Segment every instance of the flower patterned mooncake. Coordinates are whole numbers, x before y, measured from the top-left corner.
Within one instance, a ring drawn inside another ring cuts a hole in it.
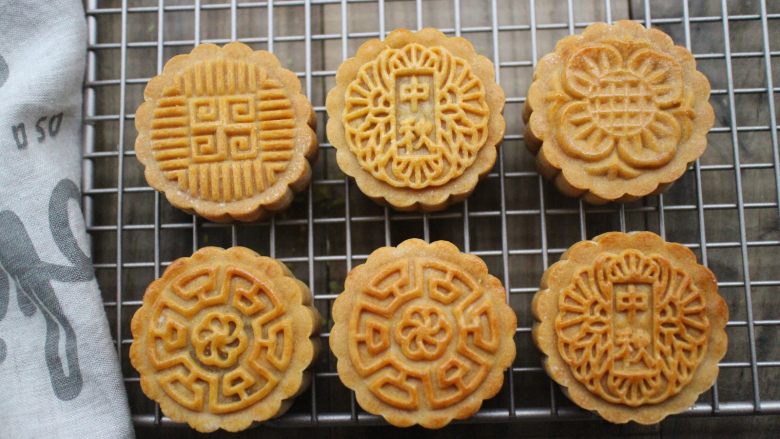
[[[479,257],[461,253],[451,242],[439,241],[430,244],[418,239],[409,239],[394,247],[384,247],[374,251],[364,264],[353,269],[347,277],[344,292],[339,295],[333,306],[334,325],[330,335],[331,350],[338,360],[337,369],[341,381],[355,392],[358,403],[368,412],[382,416],[391,424],[404,427],[418,424],[428,428],[441,428],[453,420],[467,418],[478,410],[483,400],[494,396],[502,387],[505,369],[510,366],[515,356],[516,315],[506,301],[506,293],[500,281],[489,273],[485,264]]]
[[[707,134],[714,122],[714,113],[709,102],[710,86],[706,77],[696,69],[694,57],[687,49],[675,45],[669,36],[655,29],[648,29],[633,21],[620,21],[611,26],[603,23],[591,24],[581,35],[569,36],[558,42],[554,52],[544,56],[537,65],[525,108],[526,144],[537,157],[537,167],[542,175],[553,180],[562,193],[597,204],[613,201],[625,202],[663,191],[682,175],[691,163],[701,156],[707,145]]]
[[[241,431],[255,422],[267,420],[286,411],[294,397],[306,388],[309,378],[307,369],[317,354],[319,341],[315,338],[321,322],[308,288],[281,263],[243,247],[221,248],[207,247],[199,250],[190,257],[177,259],[167,268],[162,277],[151,283],[144,296],[142,306],[133,317],[131,327],[134,339],[130,349],[130,361],[140,375],[141,387],[145,394],[159,403],[163,413],[175,421],[186,422],[197,431],[208,432],[221,428],[230,431]]]

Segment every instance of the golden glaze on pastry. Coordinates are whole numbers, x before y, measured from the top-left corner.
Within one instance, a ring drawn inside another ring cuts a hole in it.
[[[307,286],[296,279],[282,263],[260,255],[244,247],[234,247],[227,250],[206,246],[188,258],[180,258],[167,268],[162,277],[151,284],[145,293],[142,306],[133,317],[131,327],[134,339],[130,349],[130,360],[140,375],[141,387],[145,394],[159,403],[163,413],[175,421],[186,422],[197,431],[208,432],[220,428],[230,431],[242,431],[255,421],[263,421],[283,413],[290,405],[293,397],[305,389],[309,380],[307,369],[316,355],[318,340],[311,340],[318,330],[320,319]]]
[[[709,270],[696,262],[695,254],[682,245],[663,241],[659,236],[649,232],[624,233],[612,232],[573,245],[543,276],[541,289],[533,299],[533,312],[537,321],[533,331],[534,341],[546,356],[544,366],[550,376],[562,386],[571,400],[585,409],[593,410],[610,422],[619,423],[634,421],[644,424],[657,423],[668,415],[683,411],[692,405],[699,395],[711,387],[717,378],[719,362],[725,354],[727,346],[726,326],[729,311],[717,290],[717,281]]]
[[[338,374],[344,384],[355,391],[358,403],[368,412],[382,416],[390,423],[397,426],[421,425],[428,428],[441,428],[454,419],[464,419],[476,412],[484,400],[495,395],[502,386],[504,369],[510,366],[515,356],[514,334],[516,327],[515,313],[506,303],[505,291],[499,280],[488,273],[485,263],[479,257],[461,253],[451,242],[439,241],[430,244],[418,239],[410,239],[395,247],[384,247],[373,252],[364,265],[354,268],[348,275],[343,293],[336,299],[333,309],[334,326],[330,335],[331,350],[338,359]]]
[[[311,173],[309,162],[317,155],[316,138],[312,129],[315,120],[311,105],[301,93],[300,82],[294,73],[282,68],[277,58],[269,52],[252,50],[242,43],[234,42],[221,48],[211,44],[198,45],[190,54],[176,56],[167,62],[162,74],[153,78],[146,87],[144,95],[145,101],[136,112],[137,141],[135,147],[137,157],[145,167],[145,176],[150,186],[165,193],[171,204],[186,211],[195,213],[213,221],[255,221],[270,212],[286,209],[292,199],[294,191],[300,191],[308,185]]]
[[[669,36],[656,29],[648,29],[635,22],[621,20],[612,26],[602,23],[592,24],[580,35],[566,37],[558,42],[554,52],[543,57],[537,65],[525,109],[526,143],[537,156],[537,167],[544,176],[553,180],[564,194],[583,197],[587,202],[629,201],[664,190],[684,173],[688,166],[704,153],[707,143],[707,134],[714,122],[714,113],[709,102],[710,86],[706,77],[696,70],[695,59],[687,49],[675,45]]]
[[[328,138],[337,150],[337,160],[342,171],[355,178],[360,190],[377,201],[388,203],[397,209],[428,211],[442,209],[450,203],[464,199],[473,191],[479,178],[492,169],[496,156],[496,146],[502,139],[505,127],[503,116],[504,93],[495,82],[493,66],[488,59],[477,54],[471,44],[463,38],[451,38],[434,29],[429,28],[416,32],[401,29],[391,32],[384,41],[370,40],[360,47],[355,57],[344,62],[337,72],[336,85],[327,96]]]

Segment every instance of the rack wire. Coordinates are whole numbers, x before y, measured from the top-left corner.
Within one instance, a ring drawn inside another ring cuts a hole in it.
[[[396,244],[409,236],[453,241],[466,251],[482,256],[506,287],[508,300],[518,314],[518,359],[507,373],[503,390],[467,422],[493,422],[594,417],[570,404],[544,373],[531,340],[530,302],[542,271],[570,245],[608,230],[651,230],[688,246],[715,272],[731,310],[729,353],[722,363],[719,381],[685,415],[780,414],[780,350],[773,340],[780,328],[780,280],[775,259],[780,249],[780,175],[773,67],[780,53],[770,49],[780,38],[769,23],[780,19],[780,10],[773,11],[761,0],[753,11],[725,0],[704,2],[592,1],[585,9],[578,1],[524,2],[449,0],[434,1],[348,0],[286,0],[250,2],[152,0],[135,4],[126,0],[105,4],[87,0],[86,11],[89,32],[87,73],[84,86],[84,207],[96,271],[122,365],[134,422],[140,426],[175,425],[141,393],[137,375],[128,363],[129,323],[147,284],[173,260],[206,245],[244,245],[284,261],[312,289],[317,307],[326,317],[348,271],[377,246]],[[717,113],[708,151],[668,193],[625,205],[590,206],[561,196],[538,176],[523,143],[520,117],[531,69],[557,38],[580,31],[591,22],[630,18],[664,29],[691,50],[713,83],[712,100]],[[317,114],[321,152],[310,188],[297,196],[291,210],[264,223],[249,225],[213,224],[179,213],[146,184],[133,152],[133,112],[142,99],[142,88],[173,54],[182,53],[203,42],[225,43],[234,39],[274,52],[297,72]],[[333,147],[325,139],[324,97],[338,64],[368,38],[384,37],[401,20],[406,27],[437,26],[449,35],[467,36],[497,67],[496,78],[507,90],[507,132],[496,166],[468,201],[435,214],[398,213],[374,205],[336,168]],[[352,394],[338,382],[334,359],[326,347],[330,320],[322,333],[324,350],[314,367],[312,385],[274,425],[289,426],[380,424],[382,420],[359,409]],[[756,47],[741,48],[748,32]],[[225,31],[211,36],[210,28]]]

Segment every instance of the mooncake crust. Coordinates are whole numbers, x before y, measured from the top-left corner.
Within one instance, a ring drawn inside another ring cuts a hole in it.
[[[619,21],[612,25],[598,23],[588,26],[582,34],[561,38],[553,52],[544,56],[537,64],[524,111],[526,145],[537,158],[537,168],[542,175],[553,181],[561,192],[571,197],[581,197],[591,204],[602,204],[610,201],[627,202],[666,190],[706,150],[708,130],[714,125],[714,113],[709,102],[710,83],[697,69],[694,57],[686,48],[676,45],[668,35],[656,29],[649,29],[633,21]]]
[[[477,412],[483,401],[496,395],[502,387],[505,369],[512,364],[516,351],[513,337],[516,329],[516,315],[507,303],[505,290],[498,279],[490,275],[484,262],[476,256],[462,253],[451,242],[439,241],[430,244],[418,239],[410,239],[395,247],[384,247],[372,252],[365,264],[354,268],[347,277],[344,292],[339,295],[333,306],[334,325],[330,335],[330,347],[337,359],[337,371],[342,382],[354,392],[361,407],[370,413],[380,415],[393,425],[403,427],[417,424],[427,428],[441,428],[455,419],[464,419]],[[398,396],[403,388],[404,396]]]
[[[254,51],[243,43],[233,42],[221,47],[211,44],[200,44],[189,53],[173,57],[165,65],[161,74],[151,79],[144,90],[144,101],[136,111],[135,124],[138,134],[135,145],[136,158],[145,166],[144,175],[150,186],[164,193],[170,203],[180,209],[216,222],[255,221],[287,208],[296,193],[306,188],[311,178],[311,165],[317,155],[314,113],[311,104],[301,91],[300,81],[293,72],[283,68],[275,55],[266,51]],[[204,147],[194,141],[197,136],[203,136]],[[202,147],[205,152],[196,157],[196,150]],[[220,114],[213,118],[209,110]],[[210,98],[213,109],[206,104]],[[200,120],[203,113],[207,120]]]
[[[503,139],[505,123],[502,113],[505,101],[504,92],[495,81],[495,70],[491,61],[477,53],[469,41],[460,37],[448,37],[436,29],[426,28],[416,32],[403,29],[393,30],[383,41],[372,39],[361,45],[355,56],[343,62],[337,71],[335,87],[328,93],[326,104],[328,114],[327,135],[330,142],[337,150],[337,163],[344,173],[354,178],[362,192],[377,202],[404,211],[435,211],[466,198],[474,189],[479,179],[489,172],[496,160],[497,147]],[[398,147],[391,131],[395,130],[396,113],[400,112],[394,89],[396,71],[406,75],[432,78],[428,90],[434,119],[445,120],[441,108],[445,105],[451,113],[461,112],[451,118],[445,127],[410,125],[408,131],[441,129],[445,134],[444,140],[435,143],[450,152],[444,154],[446,166],[435,160],[420,166],[421,173],[430,172],[412,181],[385,171],[392,161],[399,159]],[[386,107],[366,105],[357,106],[347,93],[358,85],[372,92],[382,89],[387,100]],[[345,118],[352,120],[357,117],[364,121],[359,127],[347,130]],[[445,74],[452,64],[466,72],[461,77]],[[454,91],[450,95],[437,91],[437,81],[444,82]],[[468,139],[450,139],[457,131],[470,133]],[[380,139],[380,145],[373,145],[367,132]],[[438,107],[431,96],[437,96],[446,101]],[[374,120],[369,120],[363,113],[368,113]],[[432,167],[439,171],[425,170]]]
[[[643,424],[654,424],[693,405],[699,396],[713,385],[718,375],[718,363],[725,355],[728,343],[725,327],[728,320],[728,308],[717,290],[717,282],[711,271],[697,263],[693,252],[680,244],[666,242],[656,234],[649,232],[620,233],[610,232],[576,244],[567,250],[559,261],[546,270],[531,306],[534,315],[533,340],[545,356],[543,364],[548,375],[561,386],[568,397],[580,407],[595,412],[608,421],[615,423],[637,422]],[[657,329],[649,331],[652,348],[647,349],[646,327],[648,311]],[[652,296],[641,298],[635,294],[643,288],[653,292]],[[625,314],[641,317],[626,325]]]
[[[145,293],[142,304],[131,320],[133,339],[129,355],[132,366],[139,372],[142,392],[160,404],[163,413],[174,421],[185,422],[200,432],[209,432],[220,428],[232,432],[245,430],[254,422],[264,421],[284,413],[290,406],[293,398],[305,389],[310,381],[309,367],[318,354],[321,317],[312,303],[312,296],[305,284],[294,277],[282,263],[243,247],[222,248],[204,247],[188,257],[175,260],[160,278],[151,283]]]

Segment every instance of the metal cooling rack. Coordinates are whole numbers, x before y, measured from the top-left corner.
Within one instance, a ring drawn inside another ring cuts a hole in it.
[[[376,246],[395,244],[410,236],[449,240],[486,259],[492,272],[503,279],[510,303],[518,313],[518,360],[507,374],[503,390],[467,422],[492,422],[593,417],[572,405],[546,377],[531,342],[529,305],[542,271],[573,243],[608,230],[649,229],[689,246],[718,274],[720,289],[731,307],[730,347],[717,384],[685,414],[704,415],[780,413],[780,395],[772,384],[780,379],[780,355],[770,331],[780,329],[780,312],[766,306],[769,296],[780,291],[775,259],[780,246],[777,222],[780,174],[775,106],[772,67],[780,52],[771,51],[772,24],[780,15],[761,0],[755,12],[730,14],[726,0],[706,2],[705,15],[696,15],[687,0],[670,9],[648,0],[630,2],[626,15],[674,34],[677,43],[692,48],[702,68],[712,61],[708,74],[724,78],[713,82],[712,97],[720,123],[712,130],[708,152],[669,193],[626,205],[589,206],[560,196],[537,176],[522,141],[521,113],[526,85],[516,93],[514,74],[528,79],[537,59],[545,53],[538,44],[580,31],[591,22],[617,20],[617,0],[597,2],[598,16],[579,17],[583,11],[574,0],[555,2],[551,21],[539,22],[536,12],[548,2],[480,2],[488,20],[473,24],[465,14],[467,0],[437,0],[436,17],[424,16],[424,1],[305,0],[181,4],[163,0],[132,4],[126,0],[108,4],[85,2],[89,33],[87,74],[84,89],[84,206],[97,274],[122,364],[135,424],[142,426],[173,424],[141,393],[136,372],[128,365],[129,320],[139,305],[145,286],[173,260],[205,245],[245,245],[286,262],[301,280],[307,281],[325,318],[347,272]],[[172,54],[186,52],[201,42],[225,43],[236,39],[275,52],[299,74],[317,113],[321,153],[309,191],[299,194],[290,212],[258,225],[219,225],[181,214],[145,184],[133,151],[133,111],[140,101],[142,88]],[[397,17],[412,17],[405,27],[437,26],[447,34],[468,36],[498,67],[496,77],[507,90],[507,133],[496,167],[468,201],[436,214],[403,214],[374,206],[336,169],[332,146],[326,143],[324,98],[340,61],[353,54],[359,42],[388,34]],[[379,424],[381,419],[363,412],[337,378],[334,359],[327,349],[328,325],[310,389],[298,398],[290,411],[270,424],[292,426]],[[753,60],[758,67],[758,84],[744,85],[735,81],[735,64]],[[753,96],[765,119],[755,123],[736,123],[745,98]],[[744,32],[748,24],[758,44],[754,50],[731,50],[735,32]],[[711,33],[720,50],[698,52],[693,29]],[[367,32],[348,28],[354,10],[376,21]],[[191,36],[168,35],[172,25],[184,21],[191,25]],[[514,44],[529,50],[518,59],[507,59],[503,49]],[[218,20],[225,34],[202,39],[203,31]],[[504,12],[517,6],[527,11],[527,19],[509,22],[515,15]],[[452,18],[451,24],[428,23],[443,16]],[[280,15],[296,18],[279,23]],[[240,23],[249,16],[251,27]],[[756,229],[755,223],[774,226]]]

